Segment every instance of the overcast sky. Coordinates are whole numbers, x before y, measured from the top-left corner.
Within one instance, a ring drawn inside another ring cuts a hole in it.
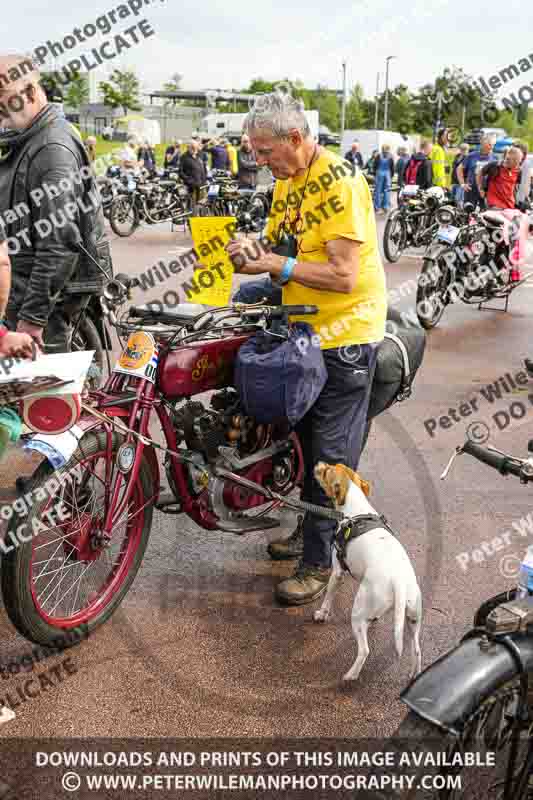
[[[254,77],[300,79],[311,89],[319,83],[341,88],[341,61],[347,59],[348,86],[360,80],[367,95],[374,95],[378,70],[384,86],[384,61],[388,55],[398,56],[390,66],[390,85],[402,82],[414,87],[433,79],[445,66],[456,64],[475,76],[491,74],[533,52],[530,39],[531,7],[520,0],[482,2],[475,0],[411,0],[401,3],[390,0],[338,0],[330,5],[322,0],[310,0],[303,6],[275,0],[259,5],[241,0],[152,0],[139,17],[122,20],[101,42],[146,16],[157,34],[126,51],[128,55],[107,64],[135,67],[145,89],[156,89],[175,72],[183,73],[183,89],[242,88]],[[118,6],[119,2],[60,0],[45,5],[42,0],[22,0],[7,4],[0,21],[1,42],[9,42],[9,51],[31,50],[49,39],[62,39],[66,34]],[[98,42],[97,37],[69,52],[69,58],[85,52]],[[533,70],[507,86],[512,90],[533,79]],[[106,77],[100,68],[98,79]]]

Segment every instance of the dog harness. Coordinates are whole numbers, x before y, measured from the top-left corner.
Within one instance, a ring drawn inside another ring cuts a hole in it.
[[[367,532],[381,528],[384,528],[394,536],[396,536],[384,515],[372,514],[360,515],[344,520],[340,525],[334,539],[334,544],[339,562],[343,569],[351,574],[348,566],[346,562],[346,550],[349,542],[354,539],[358,538]]]

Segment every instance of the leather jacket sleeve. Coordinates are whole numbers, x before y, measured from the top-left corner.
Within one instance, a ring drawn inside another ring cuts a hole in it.
[[[182,180],[187,184],[191,179],[190,163],[189,162],[190,160],[186,154],[180,159],[179,170],[179,175]]]
[[[73,178],[79,173],[80,166],[71,151],[59,144],[50,144],[35,157],[31,165],[28,184],[34,188],[30,194],[30,205],[34,258],[26,291],[18,314],[19,318],[44,327],[61,292],[75,271],[79,258],[79,252],[74,245],[75,241],[81,238],[80,225],[80,208],[77,201],[83,197],[82,184]]]

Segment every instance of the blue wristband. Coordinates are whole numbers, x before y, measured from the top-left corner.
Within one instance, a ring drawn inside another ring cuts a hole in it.
[[[290,280],[294,269],[297,262],[296,258],[292,257],[288,257],[285,262],[282,269],[278,282],[282,285],[287,284]]]

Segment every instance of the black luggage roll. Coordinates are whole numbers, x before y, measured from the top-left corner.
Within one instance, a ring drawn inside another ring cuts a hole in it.
[[[368,419],[372,419],[397,402],[407,399],[410,395],[413,382],[424,356],[426,340],[426,333],[424,329],[396,310],[388,309],[385,338],[379,347],[375,372],[371,390],[368,414]]]

